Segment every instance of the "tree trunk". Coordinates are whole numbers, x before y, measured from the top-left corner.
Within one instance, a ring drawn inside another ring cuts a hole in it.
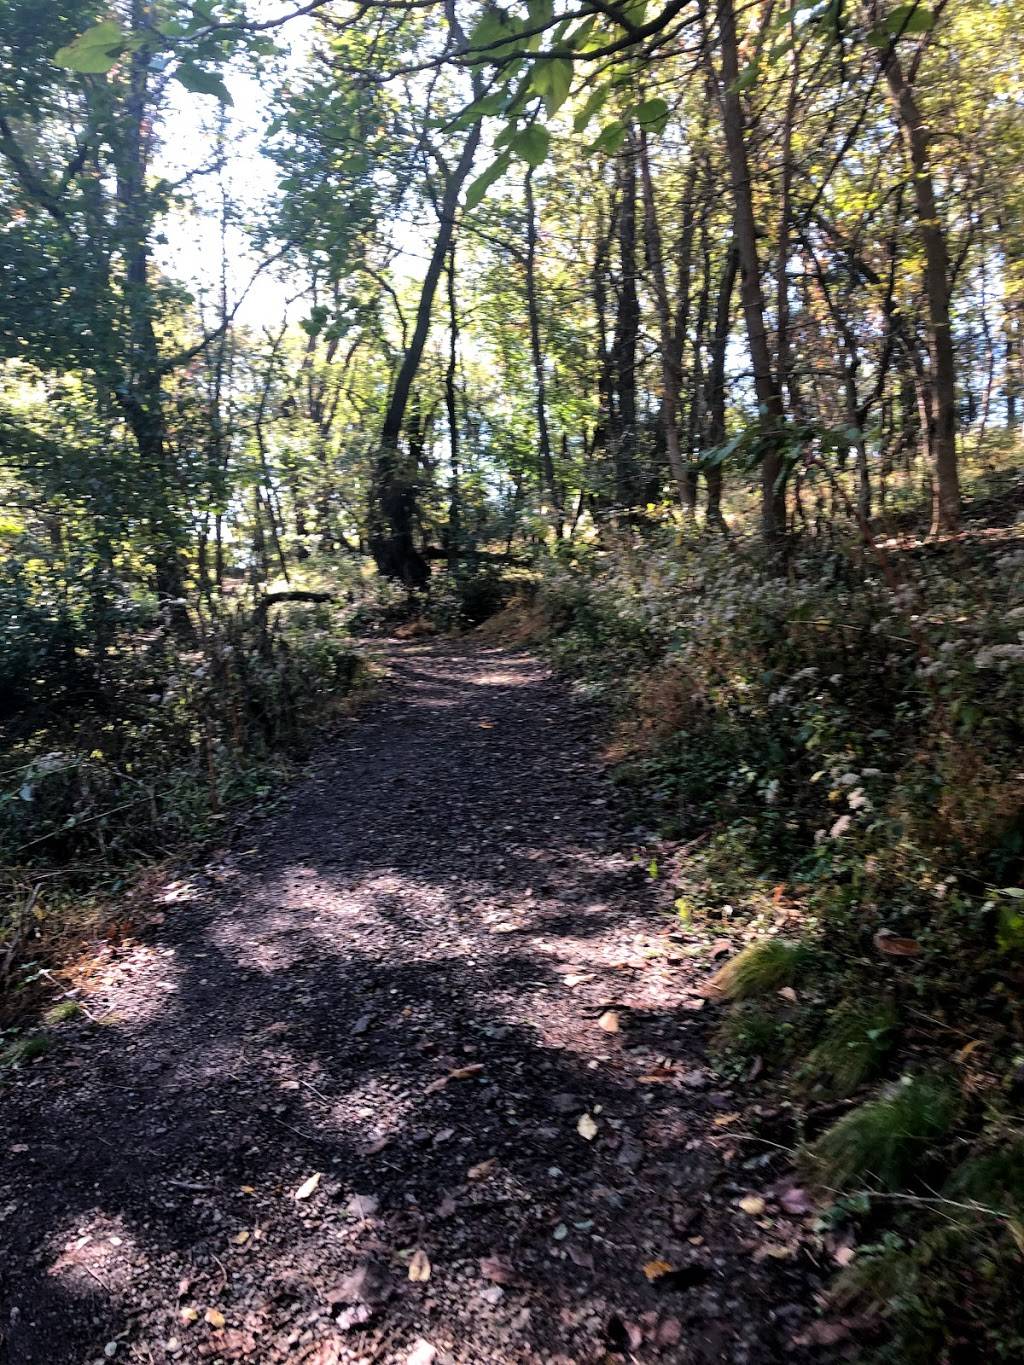
[[[785,474],[779,430],[785,417],[781,389],[773,367],[765,319],[765,309],[741,95],[737,87],[739,60],[733,0],[718,0],[718,22],[722,59],[721,102],[733,200],[735,237],[741,278],[741,296],[764,449],[761,465],[761,516],[763,537],[769,546],[777,546],[786,528]]]
[[[738,252],[734,241],[728,245],[718,289],[715,317],[715,330],[710,350],[707,384],[707,445],[711,450],[724,444],[726,437],[726,391],[725,384],[726,356],[731,325],[732,301],[738,265]],[[724,529],[725,523],[721,510],[722,470],[720,463],[707,469],[707,521]]]
[[[640,327],[640,311],[636,274],[636,157],[632,132],[618,157],[616,169],[620,198],[617,223],[620,260],[620,277],[615,332],[612,349],[612,374],[616,401],[613,408],[612,440],[616,488],[616,501],[620,510],[627,513],[638,506],[640,499],[637,440],[636,353]]]
[[[426,343],[437,285],[453,238],[456,208],[461,190],[470,171],[480,141],[481,125],[477,122],[469,132],[457,164],[447,177],[441,202],[438,231],[423,280],[412,337],[404,353],[382,426],[379,451],[372,474],[369,504],[369,547],[380,573],[403,582],[410,588],[424,588],[430,577],[429,565],[416,546],[414,534],[418,492],[418,472],[400,447],[406,409]]]
[[[684,465],[677,420],[681,382],[680,364],[681,348],[677,343],[668,291],[662,244],[662,238],[658,216],[646,134],[641,131],[639,138],[639,151],[643,196],[647,253],[659,325],[662,387],[662,418],[668,464],[680,504],[689,516],[695,512],[695,497]]]
[[[930,133],[895,49],[894,41],[879,56],[898,116],[913,173],[913,184],[917,213],[917,229],[925,259],[924,276],[932,367],[932,386],[934,405],[933,489],[932,535],[957,531],[960,523],[961,503],[956,446],[956,377],[950,313],[950,272],[946,238],[939,216],[930,162]]]
[[[537,225],[531,167],[527,170],[524,182],[526,209],[527,247],[525,265],[526,287],[532,367],[534,372],[539,462],[542,486],[550,499],[555,515],[556,539],[562,540],[564,520],[561,492],[557,482],[547,417],[544,357],[541,344],[536,279]]]

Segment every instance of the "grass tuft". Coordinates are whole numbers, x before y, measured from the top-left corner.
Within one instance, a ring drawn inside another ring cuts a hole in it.
[[[716,973],[711,982],[712,988],[727,999],[738,1000],[751,998],[794,984],[802,970],[807,966],[811,951],[805,943],[775,938],[761,940],[750,944]]]
[[[52,1038],[44,1033],[35,1033],[10,1045],[0,1056],[0,1062],[9,1065],[14,1065],[35,1060],[48,1052],[53,1044]]]
[[[846,1097],[861,1084],[877,1075],[892,1051],[897,1037],[898,1015],[891,1000],[857,1002],[848,999],[839,1005],[830,1019],[820,1040],[808,1056],[801,1074],[806,1083],[834,1098]]]
[[[829,1129],[810,1147],[807,1158],[814,1178],[825,1187],[846,1188],[856,1181],[868,1181],[888,1190],[899,1190],[907,1184],[925,1152],[948,1133],[959,1115],[960,1103],[957,1093],[941,1079],[924,1075],[901,1080],[888,1094],[858,1106]]]

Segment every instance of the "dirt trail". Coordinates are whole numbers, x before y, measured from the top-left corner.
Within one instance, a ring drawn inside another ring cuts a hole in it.
[[[814,1266],[786,1252],[786,1216],[759,1219],[737,1205],[752,1192],[768,1193],[779,1169],[735,1133],[744,1102],[706,1071],[698,967],[653,903],[647,877],[631,860],[614,793],[601,771],[596,721],[539,662],[503,649],[418,643],[391,649],[392,682],[324,755],[288,801],[202,870],[167,885],[159,922],[139,942],[113,953],[90,1009],[103,1023],[63,1026],[60,1047],[0,1090],[0,1358],[12,1365],[90,1365],[94,1361],[406,1362],[469,1365],[647,1360],[750,1363],[801,1359],[791,1342],[813,1319]],[[430,1280],[409,1280],[415,1250],[430,1260]],[[619,1033],[598,1027],[607,1010],[618,1011]]]

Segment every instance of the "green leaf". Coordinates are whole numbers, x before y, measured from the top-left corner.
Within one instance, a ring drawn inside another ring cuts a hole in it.
[[[179,64],[174,72],[174,77],[184,88],[192,93],[215,96],[222,104],[230,106],[233,102],[231,96],[218,73],[205,70],[189,61],[184,61]]]
[[[80,73],[89,74],[104,74],[112,68],[127,46],[127,35],[115,20],[106,20],[83,32],[70,43],[57,51],[54,57],[56,64]]]
[[[626,126],[618,119],[604,126],[594,143],[593,142],[588,150],[612,153],[618,150],[622,145],[626,136]]]
[[[541,25],[549,25],[553,19],[554,9],[553,0],[527,0],[527,9],[529,17],[529,26],[533,28]]]
[[[733,90],[737,92],[743,92],[752,87],[758,78],[760,71],[759,62],[755,60],[746,66],[739,74],[733,84]]]
[[[610,87],[603,87],[593,91],[582,109],[575,117],[573,123],[574,131],[578,133],[584,130],[606,101],[610,93]]]
[[[501,155],[479,176],[472,182],[467,190],[464,207],[466,212],[473,210],[483,199],[490,188],[507,170],[511,160],[511,154],[507,152]]]
[[[535,63],[531,79],[531,90],[543,97],[548,117],[552,116],[565,101],[569,94],[573,77],[573,63],[567,59],[556,58],[542,60]]]
[[[546,128],[538,124],[534,124],[517,132],[510,140],[510,148],[532,167],[537,167],[546,159],[550,145],[550,136]]]
[[[658,98],[653,98],[645,101],[639,105],[635,111],[636,120],[643,128],[660,134],[666,125],[669,115],[669,106],[665,100]]]
[[[910,4],[904,4],[899,6],[884,18],[882,26],[892,35],[915,35],[931,31],[935,25],[935,17],[931,10]]]

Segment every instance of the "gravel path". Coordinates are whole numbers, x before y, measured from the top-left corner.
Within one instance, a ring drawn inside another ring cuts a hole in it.
[[[787,1216],[775,1161],[739,1136],[766,1115],[708,1069],[698,941],[656,910],[656,888],[630,853],[614,793],[601,770],[597,721],[537,660],[498,648],[415,642],[390,647],[391,682],[320,759],[282,807],[249,824],[229,852],[161,887],[159,912],[141,938],[107,953],[86,1022],[62,1026],[58,1049],[10,1079],[0,1094],[0,1355],[10,1365],[90,1365],[94,1361],[395,1362],[399,1365],[566,1365],[600,1361],[761,1362],[803,1359],[794,1342],[814,1319],[815,1268],[799,1245],[802,1210]]]

